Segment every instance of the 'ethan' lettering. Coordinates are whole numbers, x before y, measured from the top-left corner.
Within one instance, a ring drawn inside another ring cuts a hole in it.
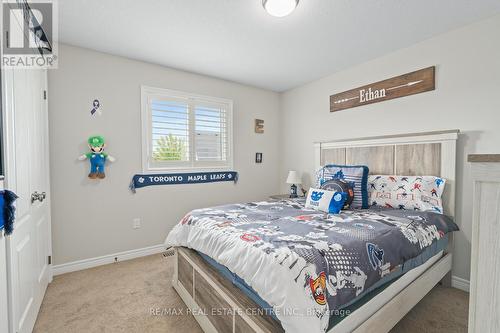
[[[384,89],[376,90],[372,91],[372,89],[368,87],[368,90],[362,89],[359,92],[359,98],[360,102],[366,102],[381,98],[386,97],[386,90]]]

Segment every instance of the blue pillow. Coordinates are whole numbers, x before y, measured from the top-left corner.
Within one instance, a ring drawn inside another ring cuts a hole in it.
[[[351,207],[355,209],[361,208],[366,209],[369,207],[368,194],[368,180],[369,168],[366,166],[358,166],[336,165],[326,165],[318,170],[316,173],[316,187],[320,187],[324,183],[330,180],[335,179],[343,180],[353,185],[354,196]]]

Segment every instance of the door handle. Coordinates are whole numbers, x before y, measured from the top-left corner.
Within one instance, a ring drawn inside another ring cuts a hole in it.
[[[31,194],[31,203],[32,205],[35,201],[39,200],[39,198],[40,194],[36,191],[35,192]]]
[[[31,194],[31,204],[32,204],[36,201],[43,202],[46,198],[47,195],[46,192],[38,193],[36,190],[35,192]]]

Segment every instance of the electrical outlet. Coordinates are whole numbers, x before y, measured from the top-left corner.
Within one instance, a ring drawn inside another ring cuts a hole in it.
[[[139,218],[134,218],[133,221],[133,229],[139,229],[141,226],[141,219]]]

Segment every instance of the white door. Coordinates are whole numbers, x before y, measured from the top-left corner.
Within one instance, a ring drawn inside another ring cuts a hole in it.
[[[7,261],[9,290],[10,328],[11,332],[22,333],[32,331],[47,285],[52,278],[49,263],[51,252],[48,147],[48,125],[46,92],[47,88],[47,70],[31,69],[5,70],[4,76],[5,118],[5,144],[6,188],[15,192],[19,197],[16,203],[17,208],[14,232],[7,239]]]
[[[0,332],[5,333],[9,331],[8,324],[8,304],[7,287],[7,283],[6,266],[7,268],[6,260],[6,256],[5,239],[3,235],[1,230],[0,232]]]

